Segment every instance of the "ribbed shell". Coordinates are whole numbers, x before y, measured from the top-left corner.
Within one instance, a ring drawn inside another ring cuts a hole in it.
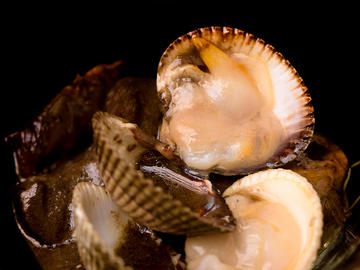
[[[323,226],[323,214],[319,196],[310,183],[306,178],[290,170],[280,169],[270,169],[249,175],[236,182],[227,189],[223,195],[226,197],[238,194],[244,194],[257,196],[275,201],[282,204],[287,207],[294,216],[299,225],[302,233],[301,254],[293,268],[295,270],[311,269],[312,265],[315,261],[320,244]],[[290,186],[296,190],[295,194],[287,192]],[[271,190],[266,189],[270,187]],[[301,198],[301,200],[295,200]]]
[[[101,226],[106,230],[109,228],[106,225],[110,214],[110,210],[117,211],[118,207],[113,203],[104,188],[91,183],[82,182],[82,183],[77,184],[73,192],[73,197],[72,202],[74,209],[74,218],[75,224],[74,235],[77,240],[78,250],[82,261],[87,270],[103,270],[107,269],[132,270],[133,268],[125,265],[123,259],[115,255],[114,250],[108,246],[93,226],[95,225],[89,220],[89,211],[87,211],[86,206],[94,207],[95,204],[106,205],[103,211],[97,211],[95,208],[91,214],[97,215]],[[119,237],[115,232],[114,241]]]
[[[304,84],[302,79],[291,64],[284,58],[282,54],[276,51],[273,46],[266,44],[263,40],[243,31],[234,28],[224,27],[207,27],[190,32],[176,39],[166,50],[162,56],[158,68],[157,82],[158,94],[162,104],[163,113],[167,111],[171,98],[171,94],[168,88],[168,81],[166,81],[164,75],[171,66],[170,64],[180,55],[185,55],[192,51],[196,51],[191,39],[194,37],[201,37],[211,42],[223,50],[230,53],[242,53],[247,55],[261,58],[267,64],[272,80],[274,91],[274,99],[275,101],[273,111],[280,120],[282,125],[289,133],[289,135],[286,140],[278,150],[266,163],[255,168],[246,168],[239,171],[226,172],[219,170],[213,170],[218,173],[227,174],[247,173],[268,167],[272,168],[283,165],[292,160],[300,153],[306,149],[310,141],[314,131],[314,110],[311,104],[311,99],[307,88]]]
[[[94,141],[98,157],[98,166],[107,190],[110,194],[114,202],[126,213],[138,222],[154,230],[175,234],[196,235],[205,234],[210,232],[229,231],[234,229],[234,224],[230,223],[224,226],[220,225],[217,227],[193,212],[181,202],[175,199],[169,194],[165,193],[161,187],[155,186],[152,180],[145,178],[141,171],[136,170],[135,165],[140,154],[145,150],[135,139],[131,130],[136,125],[128,123],[123,119],[103,112],[97,112],[93,118]]]

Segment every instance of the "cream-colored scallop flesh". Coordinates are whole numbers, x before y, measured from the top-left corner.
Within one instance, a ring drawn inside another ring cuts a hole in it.
[[[192,65],[182,65],[181,68],[175,66],[172,72],[167,75],[179,79],[181,76],[181,83],[175,84],[170,90],[172,98],[165,118],[172,120],[163,122],[160,132],[160,140],[175,144],[181,157],[189,167],[201,170],[209,170],[213,168],[228,171],[258,166],[265,163],[270,157],[274,155],[286,135],[280,121],[273,112],[274,101],[271,77],[265,62],[259,58],[241,53],[229,54],[205,39],[199,37],[195,37],[191,40],[208,71],[204,72]]]
[[[267,270],[302,270],[311,269],[313,261],[315,260],[322,232],[322,212],[319,197],[308,181],[303,177],[289,170],[279,169],[271,169],[247,176],[237,181],[224,192],[228,206],[237,220],[237,227],[235,231],[230,233],[187,238],[185,246],[186,258],[189,270],[209,270],[213,269],[222,270],[232,270],[239,269],[252,270],[256,269]]]
[[[159,139],[170,146],[191,169],[200,170],[226,175],[247,174],[261,169],[278,167],[294,159],[307,148],[313,134],[315,119],[310,94],[302,79],[288,60],[271,45],[249,33],[231,27],[207,27],[192,31],[176,39],[164,52],[159,63],[157,75],[157,90],[161,103],[161,108],[164,116],[158,134]]]

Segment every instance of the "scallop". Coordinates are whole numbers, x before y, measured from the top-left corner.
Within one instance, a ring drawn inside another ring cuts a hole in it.
[[[253,172],[261,169],[278,167],[292,160],[307,147],[313,134],[314,120],[313,108],[310,95],[300,76],[285,58],[270,45],[248,33],[228,27],[210,27],[198,29],[180,37],[171,44],[164,53],[159,64],[157,78],[157,88],[164,116],[158,135],[159,140],[169,145],[188,167],[195,170],[213,172],[226,175],[233,175]]]
[[[323,218],[320,200],[312,186],[306,179],[293,171],[282,169],[269,169],[246,176],[237,181],[224,192],[226,201],[237,220],[237,227],[234,232],[187,238],[185,246],[186,258],[189,270],[214,269],[225,269],[229,270],[242,269],[273,269],[302,270],[311,269],[319,247],[322,233]]]
[[[138,224],[122,211],[119,208],[111,199],[108,193],[104,188],[91,183],[82,182],[77,185],[74,190],[73,195],[74,216],[75,226],[74,234],[77,240],[78,249],[82,261],[88,270],[114,269],[126,270],[139,269],[183,269],[183,264],[180,260],[180,255],[162,243],[162,240],[146,227]]]

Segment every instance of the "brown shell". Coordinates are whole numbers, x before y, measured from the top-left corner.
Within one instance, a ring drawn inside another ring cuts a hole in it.
[[[222,174],[230,174],[248,173],[262,169],[278,167],[289,162],[306,149],[310,141],[313,134],[315,121],[314,116],[314,109],[311,103],[311,99],[309,92],[302,79],[292,65],[284,58],[282,54],[276,51],[273,46],[266,44],[263,40],[243,31],[234,28],[224,27],[207,27],[195,30],[184,35],[175,40],[166,50],[162,56],[158,67],[157,84],[159,97],[162,104],[162,111],[165,113],[168,109],[171,99],[171,94],[168,88],[169,82],[165,81],[163,76],[173,61],[180,56],[188,55],[197,51],[191,40],[193,37],[201,37],[211,42],[224,51],[233,53],[238,52],[251,56],[259,57],[266,62],[270,72],[274,88],[275,103],[274,108],[274,112],[280,120],[285,130],[291,132],[276,153],[265,163],[255,168],[246,168],[239,171],[222,171],[215,168],[214,172]]]
[[[216,222],[209,221],[206,217],[200,216],[200,213],[195,213],[188,207],[178,200],[173,198],[171,194],[166,193],[160,186],[155,186],[152,180],[144,177],[143,173],[135,168],[136,163],[139,157],[145,150],[135,139],[131,130],[137,127],[135,124],[127,123],[124,119],[101,112],[97,112],[93,118],[94,140],[98,157],[98,166],[107,190],[110,194],[114,202],[126,213],[136,221],[155,230],[174,234],[197,235],[212,232],[230,231],[236,228],[230,216],[225,216],[220,220]]]

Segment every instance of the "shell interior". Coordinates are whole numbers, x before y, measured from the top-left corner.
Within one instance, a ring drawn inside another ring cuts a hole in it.
[[[114,201],[122,210],[138,222],[158,231],[176,234],[196,235],[222,231],[232,231],[235,227],[234,222],[230,212],[222,198],[217,200],[205,183],[201,187],[197,187],[192,183],[187,183],[203,194],[208,194],[209,198],[224,205],[220,206],[215,203],[214,208],[222,207],[224,211],[214,217],[205,213],[195,212],[178,199],[174,199],[172,195],[168,193],[160,186],[155,185],[152,179],[144,177],[143,173],[135,168],[137,162],[146,149],[138,142],[134,136],[134,131],[138,128],[135,124],[128,123],[123,119],[103,112],[99,112],[94,115],[93,120],[94,137],[98,159],[99,170],[101,174],[106,187]],[[179,185],[184,178],[180,178]]]
[[[129,220],[127,216],[120,211],[116,204],[113,203],[109,196],[103,188],[90,183],[78,183],[73,192],[73,201],[75,226],[74,233],[77,240],[78,248],[80,256],[87,270],[88,269],[122,269],[131,270],[132,268],[125,265],[124,260],[115,254],[115,249],[121,236],[123,231]]]
[[[74,190],[74,194],[73,201],[75,217],[75,235],[77,239],[79,253],[84,264],[87,269],[163,269],[169,270],[182,269],[181,265],[180,256],[171,248],[163,243],[161,239],[146,227],[136,223],[127,215],[121,211],[117,205],[112,201],[109,195],[104,188],[90,183],[79,183]]]
[[[160,140],[173,146],[189,167],[200,170],[206,170],[224,174],[246,173],[268,167],[275,167],[290,161],[306,148],[313,133],[314,125],[313,107],[310,103],[311,98],[301,78],[287,60],[270,45],[252,35],[236,29],[225,27],[210,27],[196,30],[178,38],[167,49],[160,60],[157,79],[158,94],[161,100],[164,117],[159,133]]]
[[[185,249],[189,269],[228,269],[276,269],[301,270],[310,269],[316,257],[321,240],[323,219],[320,199],[310,183],[303,177],[289,170],[279,169],[270,169],[247,176],[236,182],[224,192],[224,196],[237,221],[237,229],[233,232],[222,235],[199,236],[187,239]]]

